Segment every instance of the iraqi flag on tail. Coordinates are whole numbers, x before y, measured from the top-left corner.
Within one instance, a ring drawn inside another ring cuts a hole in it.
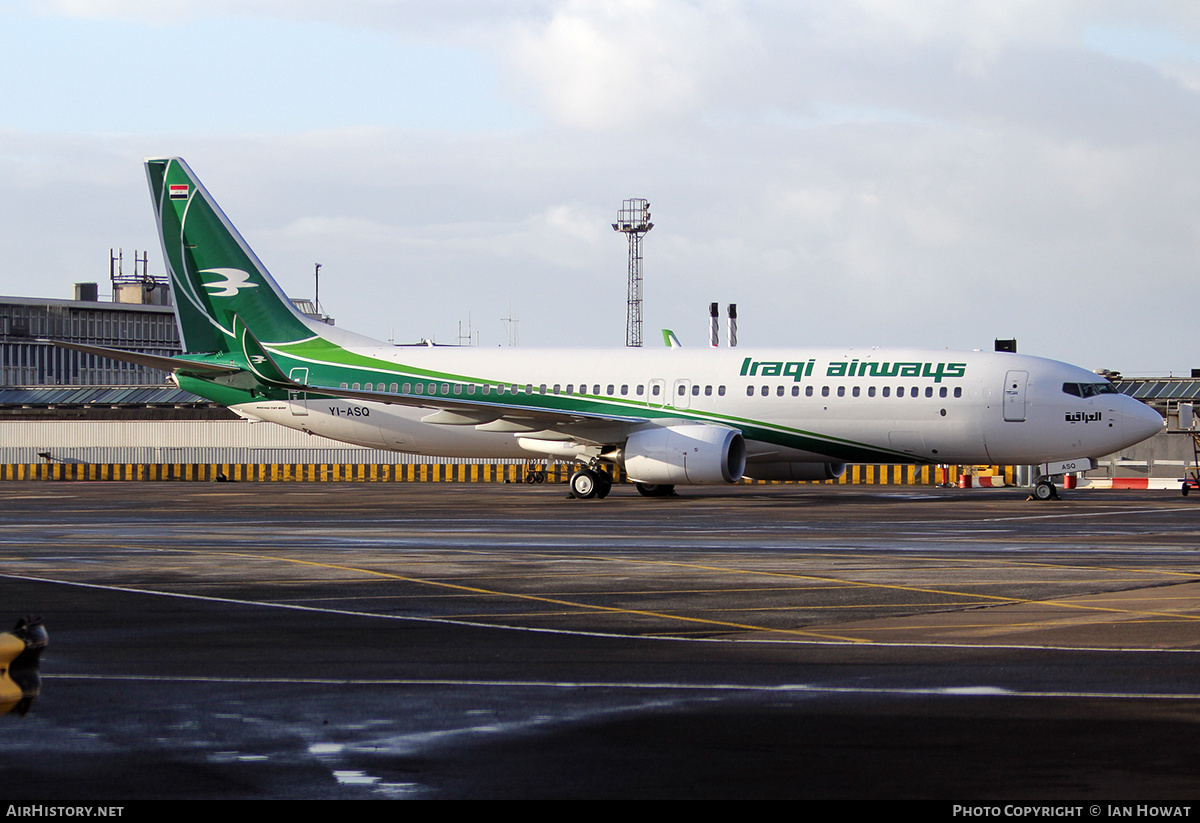
[[[168,189],[169,199],[174,200],[186,200],[188,196],[189,188],[188,184],[169,184]]]

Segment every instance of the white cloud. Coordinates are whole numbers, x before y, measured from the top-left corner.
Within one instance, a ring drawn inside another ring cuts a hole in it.
[[[547,21],[529,21],[521,26],[508,51],[512,60],[554,121],[572,127],[594,130],[628,130],[629,141],[613,150],[637,153],[637,127],[654,124],[693,111],[705,101],[706,87],[725,62],[734,60],[747,32],[744,19],[731,4],[674,0],[574,0],[559,5]]]

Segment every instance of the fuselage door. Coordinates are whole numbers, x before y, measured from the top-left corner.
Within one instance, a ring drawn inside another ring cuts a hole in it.
[[[307,403],[307,392],[289,390],[288,395],[290,408],[294,416],[305,416],[308,414]],[[289,378],[296,383],[307,384],[309,371],[308,367],[293,367],[289,373]]]
[[[1026,420],[1026,391],[1029,372],[1021,370],[1009,370],[1006,375],[1003,393],[1003,419],[1007,422],[1022,422]]]
[[[672,403],[675,408],[680,409],[689,409],[691,392],[690,394],[691,381],[686,379],[679,379],[674,381],[672,393]]]
[[[647,405],[653,407],[662,407],[666,405],[667,401],[665,383],[663,379],[656,378],[649,381],[648,388]]]

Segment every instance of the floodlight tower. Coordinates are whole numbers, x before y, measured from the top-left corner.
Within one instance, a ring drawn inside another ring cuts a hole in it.
[[[618,213],[616,223],[612,224],[614,230],[627,234],[629,243],[626,347],[642,347],[642,259],[641,246],[642,238],[654,227],[650,221],[649,202],[644,199],[626,199]]]

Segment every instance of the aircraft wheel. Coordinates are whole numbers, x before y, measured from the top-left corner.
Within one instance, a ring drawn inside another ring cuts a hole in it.
[[[1056,496],[1056,490],[1053,484],[1047,481],[1041,481],[1036,484],[1033,491],[1033,495],[1035,499],[1044,501],[1051,499]]]
[[[664,497],[672,495],[674,491],[674,485],[668,484],[658,484],[636,483],[635,485],[639,493],[647,497]]]
[[[610,475],[604,471],[596,471],[595,473],[597,484],[596,496],[600,499],[607,497],[612,487],[612,481]]]
[[[1187,484],[1183,484],[1182,487],[1181,492],[1182,490],[1182,495],[1186,497],[1189,493],[1189,487]]]
[[[531,471],[526,473],[524,482],[531,485],[537,483],[537,472]]]
[[[598,489],[598,482],[596,476],[590,471],[586,469],[579,469],[572,474],[569,481],[569,487],[572,495],[578,499],[590,499],[596,496]]]
[[[546,482],[547,476],[546,472],[542,471],[535,472],[536,477],[535,482],[538,484],[543,484]]]

